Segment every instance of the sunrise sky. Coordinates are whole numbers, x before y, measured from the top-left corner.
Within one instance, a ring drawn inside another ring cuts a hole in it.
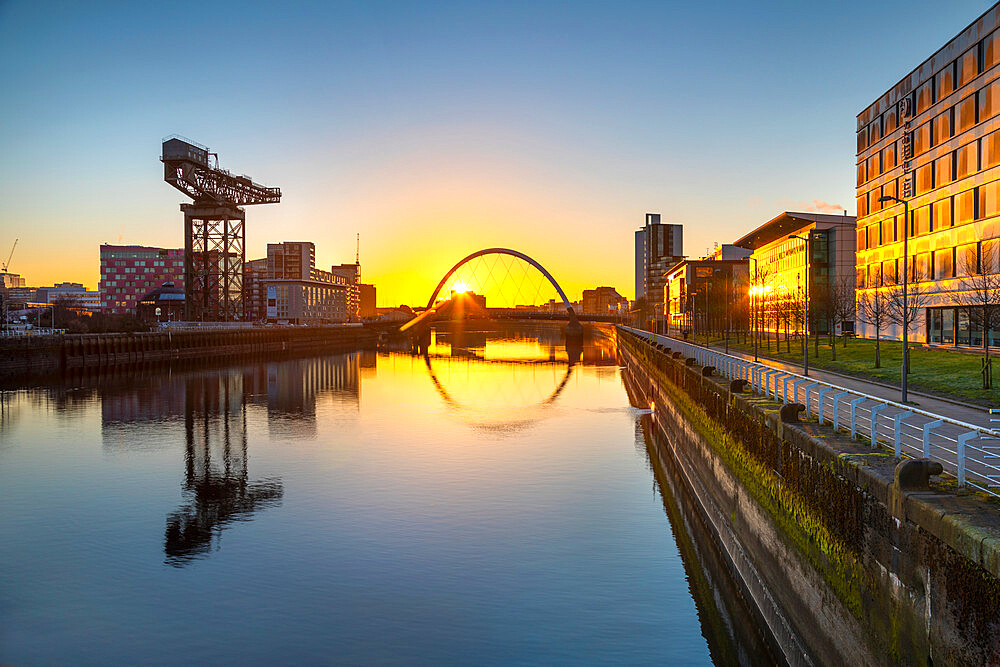
[[[574,300],[584,288],[607,284],[633,296],[633,234],[648,210],[685,226],[685,253],[699,256],[716,242],[729,242],[783,210],[854,211],[855,114],[988,8],[990,2],[770,3],[377,3],[60,3],[0,1],[0,259],[20,239],[10,268],[36,286],[74,280],[96,290],[101,242],[182,247],[181,195],[161,180],[160,140],[176,132],[218,151],[222,167],[283,190],[282,204],[247,208],[247,259],[262,256],[267,242],[314,240],[320,267],[354,260],[355,233],[360,233],[363,280],[377,284],[379,305],[424,302],[443,272],[464,255],[490,245],[517,248],[545,264]]]

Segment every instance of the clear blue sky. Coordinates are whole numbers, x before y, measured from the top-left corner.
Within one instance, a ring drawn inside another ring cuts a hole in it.
[[[985,2],[791,3],[375,3],[55,3],[5,1],[0,7],[0,256],[21,237],[12,266],[34,285],[72,279],[96,287],[99,242],[182,246],[181,195],[162,182],[158,141],[175,132],[217,149],[223,166],[284,190],[283,203],[248,210],[248,259],[262,254],[267,241],[314,240],[321,265],[353,260],[355,232],[361,232],[364,279],[378,283],[381,303],[418,302],[453,260],[477,248],[504,244],[533,254],[554,272],[575,299],[583,287],[609,283],[632,295],[632,233],[647,211],[660,211],[665,221],[685,223],[686,253],[699,255],[714,242],[728,242],[783,210],[801,210],[815,202],[854,209],[855,114],[991,6]]]

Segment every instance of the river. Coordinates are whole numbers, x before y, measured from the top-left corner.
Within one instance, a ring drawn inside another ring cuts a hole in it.
[[[385,349],[297,359],[121,372],[3,391],[0,407],[0,664],[219,663],[567,663],[692,664],[761,660],[761,641],[710,552],[663,467],[652,465],[650,428],[635,392],[626,391],[612,336],[596,333],[568,356],[556,325],[493,325],[486,330],[436,331],[427,356]]]

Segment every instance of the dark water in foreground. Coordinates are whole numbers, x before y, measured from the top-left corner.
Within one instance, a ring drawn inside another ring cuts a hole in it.
[[[440,333],[428,357],[375,351],[214,369],[166,370],[4,393],[0,425],[0,664],[93,663],[504,663],[517,662],[698,664],[711,661],[705,609],[695,600],[657,481],[650,468],[639,410],[630,407],[610,339],[588,344],[579,363],[570,366],[556,330],[537,327],[455,335]]]

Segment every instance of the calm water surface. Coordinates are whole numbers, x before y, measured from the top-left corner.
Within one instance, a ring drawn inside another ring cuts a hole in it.
[[[711,656],[682,560],[646,452],[639,410],[630,407],[611,341],[598,339],[570,364],[556,328],[499,329],[490,332],[438,333],[428,356],[375,351],[209,369],[161,370],[3,393],[0,427],[0,664],[237,662],[448,663],[707,663]]]

